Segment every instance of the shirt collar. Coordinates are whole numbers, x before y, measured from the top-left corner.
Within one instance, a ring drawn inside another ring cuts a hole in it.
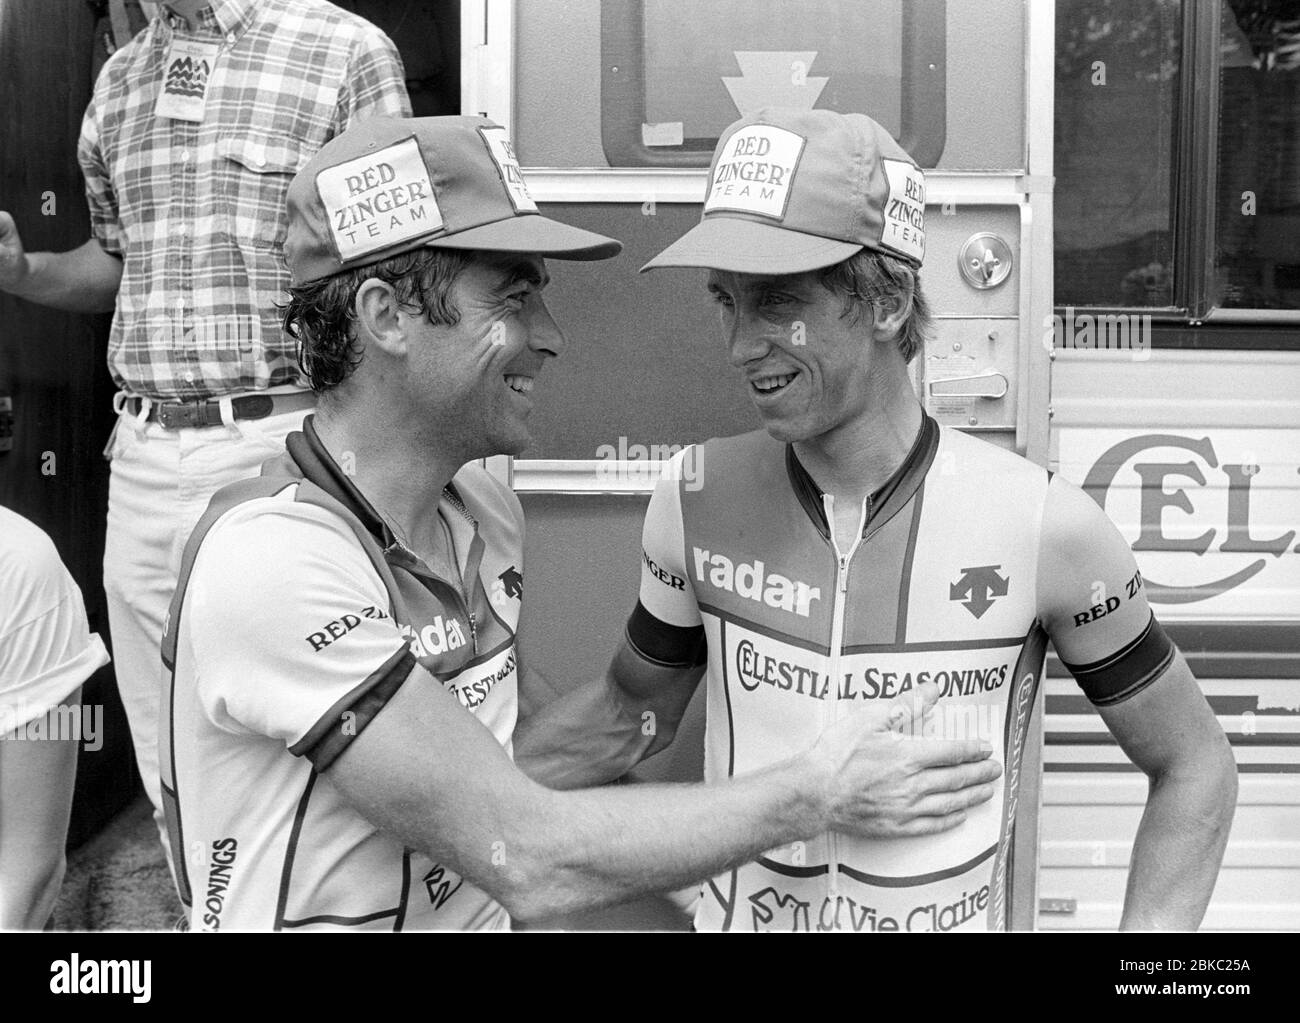
[[[200,32],[207,34],[240,35],[252,21],[261,0],[210,0],[209,4],[199,11]],[[160,10],[160,14],[173,30],[184,26],[185,22],[171,11],[170,5],[164,3]]]
[[[884,484],[868,497],[868,514],[863,534],[874,524],[882,524],[894,515],[911,497],[919,487],[933,461],[939,438],[938,424],[923,411],[921,425],[911,448],[900,465]],[[822,498],[823,492],[799,460],[791,443],[786,445],[786,468],[795,494],[804,510],[828,539],[830,534]]]
[[[388,524],[333,458],[320,439],[314,427],[314,415],[309,415],[304,419],[301,432],[290,433],[286,442],[287,452],[305,478],[338,501],[359,520],[385,551],[399,542]],[[463,499],[453,483],[449,482],[446,489],[463,506]]]

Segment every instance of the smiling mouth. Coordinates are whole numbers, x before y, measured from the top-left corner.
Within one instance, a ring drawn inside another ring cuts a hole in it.
[[[753,392],[764,397],[774,396],[783,392],[798,376],[797,372],[763,376],[750,380],[750,386]]]
[[[527,395],[533,389],[534,383],[534,377],[512,374],[508,374],[503,377],[506,385],[516,392],[522,395]]]

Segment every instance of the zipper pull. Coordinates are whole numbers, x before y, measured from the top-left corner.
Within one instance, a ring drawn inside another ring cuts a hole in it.
[[[847,556],[841,555],[839,559],[838,588],[840,593],[845,593],[847,590]]]
[[[477,656],[479,652],[478,648],[476,624],[476,617],[473,610],[469,610],[467,615],[471,636],[471,640],[474,654]]]

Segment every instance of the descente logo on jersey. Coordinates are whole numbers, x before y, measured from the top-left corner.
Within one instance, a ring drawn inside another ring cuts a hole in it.
[[[795,581],[775,572],[765,574],[765,564],[760,559],[750,563],[735,564],[725,555],[694,547],[694,564],[697,580],[776,609],[808,617],[811,602],[821,598],[820,587],[811,587],[800,581]]]
[[[411,625],[400,625],[399,630],[403,636],[410,640],[411,649],[417,658],[434,655],[439,655],[464,646],[466,642],[464,628],[457,618],[448,618],[445,623],[443,617],[439,614],[430,625],[424,627],[417,632]]]

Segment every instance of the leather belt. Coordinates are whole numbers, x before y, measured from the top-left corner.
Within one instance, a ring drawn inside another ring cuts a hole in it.
[[[155,401],[151,403],[147,418],[147,422],[158,422],[165,430],[219,426],[223,423],[219,398],[199,401],[166,403]],[[234,398],[230,403],[235,420],[257,420],[276,414],[313,408],[315,404],[315,394],[310,391],[279,394],[253,394]],[[131,415],[138,415],[142,404],[140,397],[128,397],[124,403],[125,408]]]

